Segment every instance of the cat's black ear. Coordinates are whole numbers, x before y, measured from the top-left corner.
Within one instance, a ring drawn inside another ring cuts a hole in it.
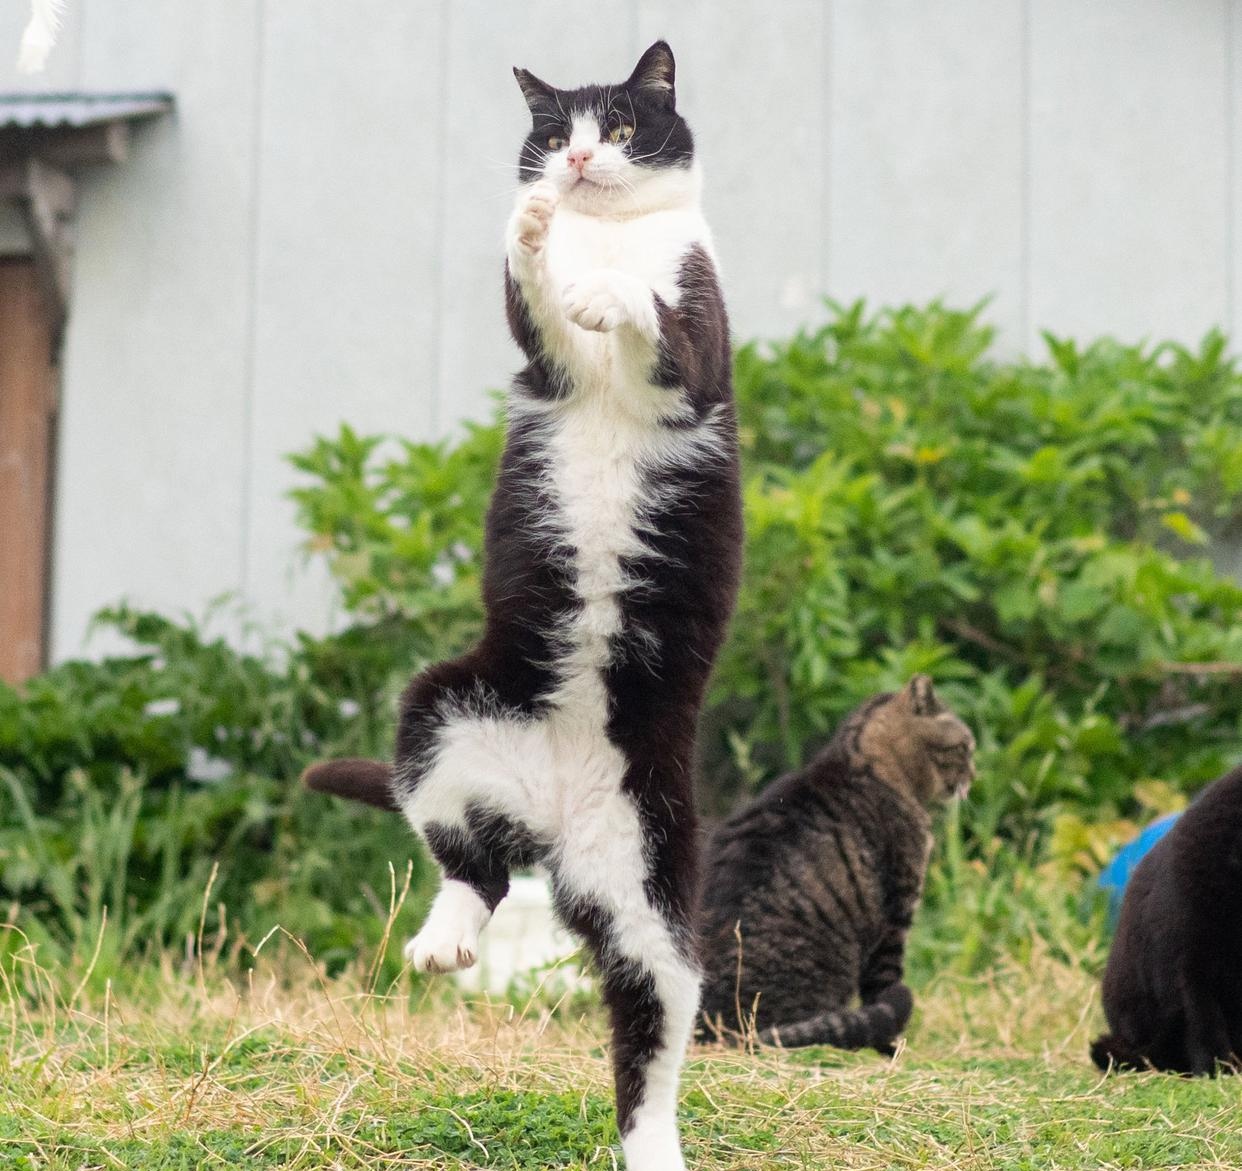
[[[515,66],[513,72],[521,89],[532,114],[541,106],[556,102],[556,92],[554,88],[541,80],[527,70]]]
[[[675,105],[675,61],[670,47],[664,40],[656,42],[644,53],[627,82],[625,88],[639,91],[671,110]]]
[[[924,674],[918,674],[911,679],[907,685],[906,690],[910,698],[912,710],[919,715],[936,715],[943,709],[935,692],[932,679]]]

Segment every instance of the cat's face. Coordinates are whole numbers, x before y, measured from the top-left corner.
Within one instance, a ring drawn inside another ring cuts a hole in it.
[[[974,755],[975,739],[966,724],[941,702],[929,677],[917,674],[902,690],[878,698],[864,709],[857,741],[860,750],[889,784],[910,790],[923,805],[931,805],[953,797],[964,798],[975,775]]]
[[[532,126],[519,155],[519,175],[523,182],[547,180],[556,186],[566,206],[591,214],[609,214],[639,211],[692,191],[695,182],[691,131],[675,109],[675,66],[671,49],[661,40],[646,51],[628,80],[616,86],[592,86],[571,90],[556,89],[521,68],[513,70],[532,114]]]

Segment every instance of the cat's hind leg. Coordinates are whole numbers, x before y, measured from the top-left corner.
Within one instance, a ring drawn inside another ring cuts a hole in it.
[[[454,822],[425,821],[419,828],[443,874],[442,885],[418,934],[406,944],[405,957],[416,970],[434,973],[449,972],[472,966],[477,958],[480,934],[509,888],[511,870],[535,865],[545,853],[528,828],[517,820],[479,801],[468,803]]]
[[[511,869],[533,865],[544,851],[525,814],[530,813],[525,770],[539,770],[538,753],[531,751],[521,723],[498,709],[485,685],[475,676],[452,665],[443,665],[414,683],[407,693],[398,740],[399,763],[394,784],[394,798],[413,828],[423,837],[444,878],[420,931],[406,944],[405,957],[417,971],[452,972],[475,964],[480,934],[508,890]]]
[[[578,833],[572,850],[556,850],[550,857],[558,911],[568,926],[585,940],[596,960],[603,997],[611,1018],[617,1119],[628,1171],[684,1171],[677,1122],[677,1099],[680,1073],[698,1009],[701,975],[694,953],[692,933],[685,910],[657,905],[656,884],[647,880],[634,807],[619,796],[618,803],[629,807],[599,819],[601,841],[589,830]]]
[[[480,933],[509,889],[509,868],[504,854],[484,846],[467,825],[450,826],[432,822],[422,826],[422,833],[443,874],[441,887],[420,930],[406,945],[404,955],[415,970],[432,973],[445,973],[472,966],[477,959]]]

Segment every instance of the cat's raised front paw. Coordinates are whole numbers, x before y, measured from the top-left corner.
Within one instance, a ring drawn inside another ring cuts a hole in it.
[[[524,195],[512,215],[509,227],[509,246],[511,255],[529,260],[542,253],[545,246],[552,218],[560,199],[559,191],[551,183],[542,181],[534,184]]]
[[[562,293],[564,313],[569,320],[585,330],[604,332],[612,331],[624,324],[639,324],[645,312],[650,315],[651,294],[636,278],[617,270],[602,269],[589,273],[579,280],[566,285]]]

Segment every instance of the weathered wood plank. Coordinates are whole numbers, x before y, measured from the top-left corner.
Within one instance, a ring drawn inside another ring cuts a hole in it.
[[[50,458],[54,404],[51,356],[51,322],[32,260],[0,259],[0,679],[10,683],[19,682],[38,672],[44,661],[50,518]]]

